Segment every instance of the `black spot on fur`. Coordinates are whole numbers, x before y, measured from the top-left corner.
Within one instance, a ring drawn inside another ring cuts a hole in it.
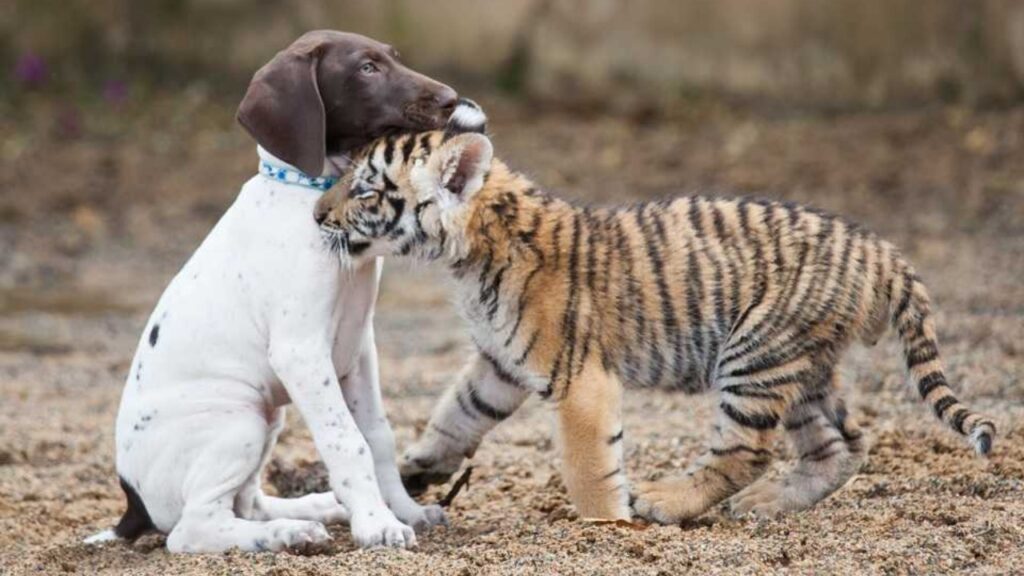
[[[149,336],[149,342],[152,348],[156,346],[159,336],[159,324],[155,324],[151,330]]]
[[[126,511],[114,529],[115,534],[119,537],[129,541],[133,541],[143,534],[156,529],[140,497],[133,487],[128,484],[124,479],[119,477],[120,486],[126,495],[127,507]]]

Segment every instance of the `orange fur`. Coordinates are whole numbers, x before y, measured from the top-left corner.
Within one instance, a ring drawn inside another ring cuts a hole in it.
[[[673,522],[694,516],[756,481],[771,460],[770,447],[781,421],[806,453],[806,467],[818,481],[804,500],[777,487],[779,509],[793,509],[823,497],[843,483],[863,452],[860,436],[835,397],[834,365],[853,339],[876,340],[885,322],[898,328],[909,367],[922,396],[955,431],[970,436],[979,452],[987,452],[995,431],[993,423],[956,402],[942,372],[926,291],[909,265],[890,244],[842,219],[805,207],[764,200],[686,197],[619,208],[583,208],[538,191],[528,179],[490,157],[490,144],[484,136],[435,133],[380,141],[359,161],[349,188],[378,186],[378,197],[355,201],[342,191],[325,198],[329,229],[343,237],[340,246],[365,245],[367,255],[407,255],[444,262],[458,282],[458,301],[481,354],[474,361],[505,377],[493,379],[558,401],[567,487],[583,516],[623,518],[625,481],[620,464],[619,383],[698,391],[713,388],[722,396],[710,449],[680,479],[641,485],[635,511],[658,521]],[[486,414],[501,387],[462,382],[455,386],[455,397],[436,412],[431,424],[442,430]],[[484,419],[466,426],[479,439],[498,419]],[[428,443],[442,453],[460,442],[433,438]],[[506,396],[501,412],[515,410],[522,396]],[[367,234],[363,229],[387,229],[386,234]]]

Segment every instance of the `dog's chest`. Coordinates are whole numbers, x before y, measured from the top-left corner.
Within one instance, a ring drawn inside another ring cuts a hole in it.
[[[289,401],[268,358],[270,347],[287,341],[286,351],[321,347],[330,353],[340,374],[351,369],[362,348],[376,298],[377,264],[354,271],[342,271],[339,261],[325,249],[311,213],[319,194],[273,184],[258,176],[245,186],[240,195],[168,287],[148,323],[140,343],[128,385],[142,393],[161,389],[204,385],[216,381],[240,382],[261,392],[266,402],[280,405]]]

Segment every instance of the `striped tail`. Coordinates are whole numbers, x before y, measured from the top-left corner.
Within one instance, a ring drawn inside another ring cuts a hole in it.
[[[892,293],[892,325],[898,332],[909,372],[923,400],[931,404],[937,417],[955,431],[967,437],[978,454],[986,455],[990,452],[997,429],[992,420],[969,409],[957,399],[947,382],[937,344],[934,323],[931,314],[929,297],[925,288],[912,269],[905,263],[901,262],[891,283]]]

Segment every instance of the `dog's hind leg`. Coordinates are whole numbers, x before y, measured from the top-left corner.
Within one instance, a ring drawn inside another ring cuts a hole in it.
[[[258,469],[238,494],[235,503],[235,511],[243,519],[259,521],[283,519],[307,520],[330,524],[348,522],[350,515],[347,509],[340,504],[332,492],[316,493],[294,498],[283,498],[266,495],[262,489],[261,483],[264,469],[269,461],[278,437],[285,424],[286,409],[280,406],[275,413],[269,429]]]
[[[323,524],[315,521],[280,519],[262,522],[238,519],[229,508],[217,508],[213,506],[205,506],[186,512],[167,540],[167,550],[177,553],[216,553],[236,548],[247,552],[278,551],[286,548],[329,541],[330,537]]]
[[[250,512],[242,517],[254,520],[268,520],[285,519],[308,520],[328,524],[347,523],[351,517],[349,511],[339,503],[332,492],[315,493],[295,498],[282,498],[269,496],[261,492],[255,496]]]
[[[257,521],[236,517],[235,506],[238,495],[258,475],[272,430],[260,414],[251,412],[217,414],[217,435],[210,435],[202,449],[190,464],[182,488],[185,503],[180,518],[167,538],[167,547],[172,552],[210,553],[236,548],[246,551],[279,550],[293,546],[326,542],[330,537],[323,524],[315,521],[292,519],[276,519],[268,521]]]

